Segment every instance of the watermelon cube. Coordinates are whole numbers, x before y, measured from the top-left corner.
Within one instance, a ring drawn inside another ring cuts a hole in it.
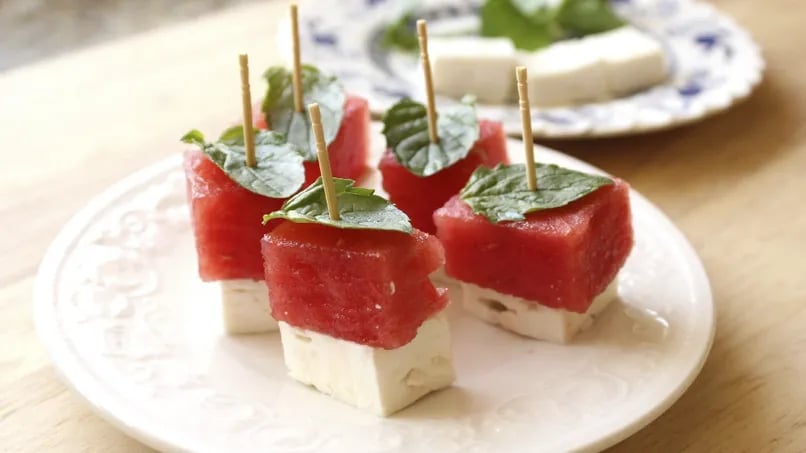
[[[428,276],[443,263],[443,251],[436,238],[416,230],[412,235],[389,231],[341,229],[321,225],[285,222],[265,236],[262,243],[272,313],[278,320],[286,365],[290,376],[344,402],[383,415],[388,415],[409,405],[427,393],[448,386],[455,378],[452,360],[449,327],[443,311],[448,302],[446,290],[433,288]]]
[[[483,289],[520,299],[545,308],[558,309],[572,313],[587,313],[596,297],[608,287],[625,261],[633,245],[628,184],[616,178],[614,184],[604,186],[592,193],[563,207],[528,214],[525,221],[493,223],[483,216],[474,214],[469,206],[457,196],[435,213],[438,236],[446,250],[446,271],[449,276]]]
[[[508,163],[506,148],[506,138],[501,123],[487,120],[479,120],[480,136],[466,157],[448,168],[428,177],[421,177],[412,173],[400,164],[390,149],[385,152],[378,166],[382,176],[382,184],[391,201],[409,216],[414,227],[432,234],[436,232],[433,217],[434,211],[443,205],[461,190],[477,167],[482,166],[493,167],[500,163]]]
[[[316,224],[301,224],[285,222],[263,238],[262,245],[266,281],[271,295],[271,309],[276,319],[292,325],[369,346],[391,349],[404,345],[413,339],[419,326],[427,319],[444,308],[448,302],[446,290],[434,288],[428,276],[443,263],[443,250],[436,237],[417,231],[410,235],[398,232],[375,230],[342,229]]]
[[[189,201],[198,257],[199,275],[203,281],[238,279],[263,280],[263,264],[260,252],[260,239],[272,227],[262,225],[262,216],[281,207],[285,199],[269,198],[252,192],[238,185],[199,149],[185,151],[184,164],[187,186],[187,197]]]

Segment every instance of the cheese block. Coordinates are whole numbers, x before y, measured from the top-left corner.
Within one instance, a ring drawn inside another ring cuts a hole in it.
[[[587,46],[585,40],[568,40],[550,46],[543,50],[523,56],[523,64],[527,67],[528,75],[530,101],[534,106],[542,108],[605,100],[610,97],[605,78],[605,64],[598,55],[595,47]],[[509,78],[514,80],[514,76],[510,74]]]
[[[475,95],[479,101],[490,103],[507,103],[512,99],[515,93],[514,69],[518,63],[515,49],[509,38],[486,38],[471,36],[461,37],[434,37],[429,40],[429,55],[431,63],[435,93],[460,98],[467,94]]]
[[[602,61],[606,86],[612,96],[621,96],[641,90],[663,82],[667,76],[667,69],[663,50],[660,43],[647,34],[631,26],[625,26],[611,31],[586,37],[582,41],[585,46],[591,47]]]
[[[515,333],[537,339],[557,343],[568,343],[578,332],[591,326],[595,316],[604,311],[617,296],[617,279],[614,279],[601,294],[595,297],[589,308],[583,313],[572,312],[561,308],[553,308],[543,305],[538,301],[531,301],[521,298],[504,294],[466,282],[461,282],[462,290],[462,303],[464,308],[479,318],[489,323],[500,326]]]
[[[475,36],[433,37],[429,44],[435,91],[440,94],[458,98],[466,94],[474,94],[482,103],[507,103],[517,100],[513,71],[517,65],[528,67],[530,100],[536,107],[547,108],[601,101],[633,93],[663,82],[667,76],[667,64],[661,43],[635,27],[629,25],[606,32],[558,42],[535,52],[517,51],[508,38],[488,38]]]
[[[221,302],[223,323],[226,332],[230,334],[250,334],[263,333],[277,330],[277,323],[270,313],[269,299],[267,286],[263,280],[239,279],[231,279],[211,282],[219,287]]]
[[[409,405],[430,392],[450,385],[455,378],[452,360],[449,323],[441,311],[427,320],[420,326],[414,339],[405,345],[394,349],[378,348],[332,337],[326,334],[295,327],[281,321],[279,325],[285,361],[291,377],[341,401],[383,416],[393,413]]]

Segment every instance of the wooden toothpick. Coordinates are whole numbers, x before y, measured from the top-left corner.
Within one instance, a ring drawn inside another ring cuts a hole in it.
[[[530,106],[528,92],[527,69],[523,66],[516,67],[516,76],[519,99],[519,104],[521,116],[526,168],[528,188],[532,191],[537,191],[537,186],[534,153],[534,148]]]
[[[303,94],[301,76],[300,43],[299,38],[298,11],[296,3],[292,3],[290,6],[293,58],[293,68],[292,79],[295,111],[299,112],[303,112]]]
[[[312,128],[315,138],[318,160],[325,193],[329,216],[333,220],[340,220],[338,204],[335,191],[327,148],[324,139],[319,106],[317,103],[311,103],[308,107]]]
[[[439,139],[436,126],[436,115],[433,85],[430,61],[428,51],[427,22],[423,19],[417,20],[417,27],[420,52],[424,75],[426,91],[428,123],[429,136],[431,143],[438,143]]]
[[[239,58],[241,82],[243,116],[243,130],[246,152],[246,162],[249,167],[254,167],[257,165],[255,151],[251,94],[249,78],[249,66],[247,54],[240,54]]]

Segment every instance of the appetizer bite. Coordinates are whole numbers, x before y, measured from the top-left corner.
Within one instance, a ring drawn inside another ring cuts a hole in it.
[[[483,320],[520,334],[538,339],[564,343],[570,340],[576,332],[590,325],[594,316],[604,310],[617,294],[617,274],[627,258],[633,244],[628,185],[621,180],[586,174],[552,165],[534,163],[531,135],[525,68],[519,68],[518,72],[527,164],[500,165],[493,169],[478,168],[462,191],[435,213],[437,234],[446,251],[446,273],[462,283],[464,308]]]
[[[425,79],[427,102],[426,106],[409,99],[401,100],[385,114],[383,131],[388,147],[379,164],[383,187],[394,204],[408,214],[414,227],[429,233],[435,232],[432,213],[461,189],[475,169],[480,166],[490,167],[507,162],[506,141],[502,126],[499,122],[478,120],[472,102],[465,102],[455,107],[442,110],[438,118],[435,111],[425,21],[418,21],[418,27]]]
[[[280,208],[285,199],[319,176],[314,140],[310,133],[309,121],[303,110],[304,102],[317,102],[323,105],[325,138],[335,155],[333,172],[336,176],[359,179],[365,172],[369,146],[369,112],[367,100],[353,96],[347,96],[335,78],[324,74],[314,67],[301,65],[300,60],[296,5],[290,5],[294,64],[290,71],[281,67],[271,67],[265,73],[268,89],[263,101],[261,114],[255,116],[252,112],[246,57],[242,56],[242,77],[244,126],[227,130],[216,143],[207,143],[199,131],[191,131],[182,140],[200,147],[185,154],[185,168],[199,262],[199,274],[203,281],[217,282],[220,287],[225,329],[230,334],[260,333],[276,329],[276,323],[270,315],[260,250],[260,238],[278,222],[264,226],[259,223],[262,215]]]
[[[198,146],[184,153],[184,167],[187,184],[187,191],[198,258],[199,277],[205,282],[214,282],[219,286],[225,330],[233,334],[258,333],[276,329],[276,323],[270,315],[260,250],[260,239],[269,228],[260,224],[260,220],[265,212],[278,209],[287,197],[297,192],[304,182],[303,153],[280,133],[262,130],[253,131],[247,55],[240,55],[243,93],[244,125],[226,130],[216,142],[207,142],[201,132],[194,130],[184,136],[181,141]]]
[[[291,4],[290,10],[293,52],[292,70],[280,66],[270,67],[264,74],[268,87],[261,106],[262,114],[258,116],[256,123],[257,128],[274,130],[286,134],[287,140],[305,151],[306,186],[319,177],[319,169],[316,159],[316,151],[308,117],[304,111],[304,106],[311,103],[318,103],[322,112],[322,124],[334,176],[359,180],[363,177],[367,169],[366,162],[369,154],[370,140],[370,115],[368,101],[362,97],[346,94],[335,76],[325,74],[314,66],[301,64],[298,30],[297,5]]]
[[[285,362],[292,377],[342,401],[381,415],[388,415],[409,405],[427,393],[450,385],[454,381],[449,327],[443,312],[448,302],[446,290],[434,288],[428,276],[443,263],[443,251],[437,238],[412,228],[405,214],[370,189],[356,188],[352,180],[330,177],[324,143],[320,141],[319,157],[323,177],[285,203],[281,209],[266,216],[264,220],[283,219],[287,220],[264,237],[262,243],[266,280],[271,297],[271,308],[279,323]],[[318,108],[313,104],[310,109],[313,126],[321,137]]]

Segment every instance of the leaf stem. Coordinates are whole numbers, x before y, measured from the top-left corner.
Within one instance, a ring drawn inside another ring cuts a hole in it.
[[[251,94],[249,78],[249,66],[247,54],[240,54],[239,57],[241,84],[242,99],[243,119],[243,131],[246,154],[246,162],[248,166],[253,168],[257,165],[255,153],[255,147],[253,125],[253,117],[251,99]]]
[[[299,37],[298,14],[298,9],[296,3],[291,3],[290,8],[291,25],[293,56],[293,70],[292,79],[295,111],[299,112],[303,112],[303,93],[301,77],[300,46]]]
[[[322,180],[325,191],[325,197],[329,215],[331,220],[340,220],[340,216],[330,164],[327,147],[325,143],[321,120],[321,115],[318,103],[311,103],[308,107],[312,128],[315,138],[317,153]]]
[[[432,75],[428,51],[427,20],[421,19],[417,21],[417,27],[420,50],[425,82],[427,103],[428,126],[430,142],[435,144],[439,142],[436,125],[436,114]]]
[[[536,191],[537,187],[534,152],[534,146],[531,119],[531,112],[528,91],[527,68],[519,65],[516,69],[516,77],[518,90],[522,127],[528,189],[532,191]]]

